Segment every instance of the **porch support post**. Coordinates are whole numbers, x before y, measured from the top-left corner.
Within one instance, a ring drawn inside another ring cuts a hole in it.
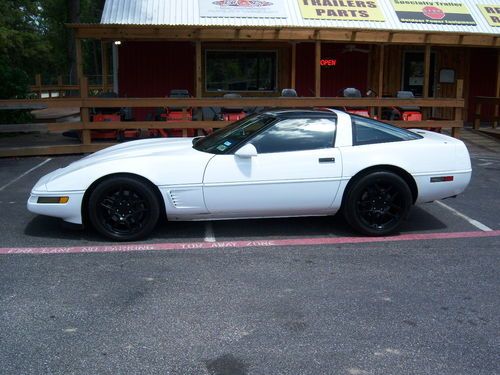
[[[76,62],[77,78],[77,82],[79,82],[80,83],[84,75],[83,72],[83,63],[82,48],[81,39],[76,37],[75,42]]]
[[[423,98],[428,98],[429,96],[430,76],[429,78],[430,72],[430,66],[431,50],[431,46],[432,45],[428,44],[425,46],[424,57],[424,71],[423,94]],[[423,120],[427,120],[429,116],[430,113],[432,113],[432,108],[423,108],[422,115],[423,113]]]
[[[466,122],[469,117],[469,112],[473,112],[473,109],[468,107],[471,105],[470,100],[469,93],[470,87],[470,83],[468,77],[470,77],[470,74],[471,48],[466,48],[465,55],[465,68],[463,78],[464,76],[464,95],[465,105],[463,113],[464,119]],[[499,58],[500,60],[500,55]]]
[[[64,93],[63,88],[62,90],[63,83],[63,79],[62,75],[59,75],[57,78],[57,84],[59,89],[58,94],[59,97],[63,97]]]
[[[424,60],[424,73],[423,92],[423,96],[424,98],[428,98],[429,87],[430,81],[429,77],[430,73],[430,65],[431,49],[431,45],[426,45],[425,47]]]
[[[35,83],[36,89],[38,96],[39,99],[41,99],[42,95],[42,79],[41,74],[36,74],[35,77]]]
[[[83,127],[81,139],[83,145],[86,146],[91,143],[91,132],[88,128],[90,121],[90,112],[88,107],[80,107],[80,116]],[[88,98],[88,81],[87,77],[82,77],[80,80],[80,97],[83,101]]]
[[[497,53],[497,72],[496,93],[496,97],[499,98],[500,96],[500,49]],[[495,116],[493,124],[493,128],[497,128],[499,121],[499,117],[498,119],[499,113],[499,109],[498,98],[495,105],[494,116]]]
[[[195,45],[196,61],[196,75],[195,73],[196,79],[195,85],[196,87],[196,97],[201,99],[202,95],[202,54],[201,41],[197,40]]]
[[[321,67],[320,63],[321,57],[321,42],[320,40],[316,40],[315,45],[315,96],[320,98],[321,94]]]
[[[117,45],[113,43],[112,46],[112,54],[113,74],[113,92],[118,93],[119,93],[118,70],[119,72],[119,56],[118,47]]]
[[[102,88],[103,92],[106,92],[108,88],[108,72],[109,70],[108,65],[109,67],[108,60],[108,43],[104,41],[101,41],[101,64],[102,72],[101,70],[102,78]]]
[[[463,91],[464,83],[463,79],[457,79],[456,82],[456,98],[459,99],[463,99]],[[462,108],[455,108],[455,121],[460,121],[463,128],[463,112],[464,108],[460,107]],[[451,134],[453,137],[458,138],[460,137],[460,129],[462,128],[456,128],[454,127]]]
[[[383,94],[384,68],[384,63],[385,59],[384,54],[384,49],[385,49],[383,44],[382,43],[379,47],[379,62],[378,83],[378,94],[379,98],[383,98]],[[382,108],[378,106],[377,111],[378,119],[381,119],[382,115]]]
[[[294,42],[292,42],[291,61],[291,74],[290,87],[294,89],[296,89],[296,43]]]

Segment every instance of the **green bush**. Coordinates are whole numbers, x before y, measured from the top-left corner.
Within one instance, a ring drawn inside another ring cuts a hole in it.
[[[29,79],[25,71],[15,66],[10,65],[4,60],[6,59],[0,57],[0,99],[4,99],[25,98],[28,92]],[[33,117],[28,110],[0,110],[0,124],[11,124],[32,122]]]

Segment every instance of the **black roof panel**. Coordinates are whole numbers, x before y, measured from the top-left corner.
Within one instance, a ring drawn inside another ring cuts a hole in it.
[[[308,109],[275,109],[271,110],[266,110],[261,112],[261,114],[266,114],[282,118],[290,118],[311,117],[331,117],[335,118],[337,117],[335,113],[327,110],[315,109],[316,110]]]

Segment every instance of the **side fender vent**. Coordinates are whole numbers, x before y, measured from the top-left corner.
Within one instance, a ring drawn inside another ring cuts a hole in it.
[[[170,199],[174,207],[178,208],[181,204],[182,206],[182,202],[180,198],[176,193],[175,191],[170,191],[169,193]]]

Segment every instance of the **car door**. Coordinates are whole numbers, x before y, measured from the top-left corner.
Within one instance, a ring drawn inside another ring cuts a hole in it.
[[[243,147],[255,147],[257,152],[255,156],[239,155],[238,150],[234,153],[214,156],[208,164],[205,172],[203,184],[205,202],[209,213],[223,217],[242,217],[296,215],[328,212],[337,193],[342,173],[342,163],[340,151],[334,147],[336,125],[334,117],[327,118],[288,118],[279,120],[269,128],[250,139]]]

